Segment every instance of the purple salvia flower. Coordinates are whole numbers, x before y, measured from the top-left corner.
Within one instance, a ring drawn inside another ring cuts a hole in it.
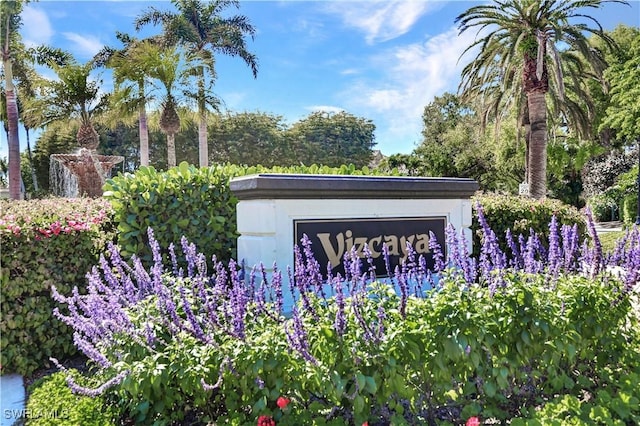
[[[276,314],[279,319],[282,314],[284,303],[282,285],[282,274],[280,270],[279,271],[275,262],[273,266],[272,281],[272,286],[274,293],[275,300]]]
[[[209,342],[197,319],[193,311],[190,303],[186,294],[186,289],[179,283],[178,289],[181,299],[183,310],[191,327],[191,332],[196,338],[202,342]]]
[[[524,252],[523,259],[524,257],[524,270],[525,272],[534,274],[538,272],[537,264],[535,258],[536,250],[534,237],[533,235],[529,235],[526,246]]]
[[[515,241],[512,233],[510,229],[507,229],[505,235],[507,245],[511,251],[511,257],[509,262],[509,266],[517,270],[522,268],[524,263],[521,254]]]
[[[549,227],[549,237],[548,258],[547,263],[549,271],[551,275],[554,279],[558,276],[563,259],[561,251],[558,233],[558,224],[557,219],[555,215],[553,215],[550,222]]]
[[[346,326],[345,309],[345,300],[342,287],[343,286],[340,275],[338,273],[338,277],[333,281],[333,286],[335,293],[335,297],[336,313],[334,323],[334,328],[338,336],[343,336],[345,331]]]
[[[425,257],[421,255],[419,258],[419,272],[421,289],[419,295],[415,295],[418,297],[423,297],[424,295],[422,291],[423,287],[425,284],[432,288],[434,283],[433,282],[432,272],[428,269]]]
[[[505,257],[501,250],[496,236],[486,220],[483,210],[479,203],[477,205],[477,213],[479,222],[482,228],[483,238],[482,249],[486,251],[490,257],[491,262],[494,266],[490,269],[504,269],[505,265]]]
[[[587,228],[590,236],[591,236],[594,248],[593,249],[593,256],[589,265],[591,277],[595,277],[599,274],[603,257],[602,252],[602,247],[598,236],[595,227],[592,215],[590,209],[586,207],[585,214],[587,218]]]
[[[147,232],[148,236],[149,244],[152,250],[153,266],[152,265],[151,275],[153,279],[155,286],[162,281],[162,275],[164,271],[161,253],[159,244],[155,238],[152,228],[148,228]]]
[[[246,293],[246,289],[242,282],[238,278],[236,270],[236,264],[232,259],[229,263],[229,270],[232,288],[231,287],[230,298],[232,317],[233,335],[241,339],[245,339],[245,319],[249,297]]]
[[[183,329],[182,322],[177,313],[175,304],[171,297],[171,294],[169,290],[163,283],[155,287],[155,292],[157,296],[157,305],[160,312],[163,313],[162,317],[170,331],[174,336],[178,331]],[[167,278],[171,281],[174,286],[175,282],[173,278]]]
[[[406,275],[400,273],[400,269],[396,266],[395,273],[395,277],[399,287],[401,295],[400,306],[399,308],[402,318],[406,318],[406,308],[408,292],[407,284],[406,279]]]
[[[77,394],[92,397],[96,397],[103,394],[106,390],[115,386],[121,383],[130,372],[127,370],[119,373],[114,377],[103,384],[97,388],[92,389],[90,388],[83,387],[77,384],[72,376],[67,376],[66,380],[67,384],[74,394]]]
[[[287,273],[289,284],[289,290],[294,300],[296,299],[296,295],[295,280],[293,276],[293,272],[291,267],[288,265],[286,269],[287,269]]]
[[[308,337],[301,320],[300,315],[296,306],[294,306],[292,314],[293,331],[290,331],[288,326],[285,324],[284,328],[288,343],[292,349],[296,351],[307,361],[318,366],[318,362],[309,351]]]
[[[368,342],[373,343],[375,342],[375,338],[374,334],[370,328],[369,325],[364,318],[362,313],[363,309],[363,303],[362,299],[367,297],[367,295],[362,293],[358,293],[351,296],[351,305],[352,311],[356,320],[361,328],[364,332],[364,339]]]
[[[459,249],[459,245],[457,233],[455,229],[451,223],[448,223],[446,230],[446,243],[449,248],[448,253],[448,258],[446,264],[455,268],[460,267],[464,263],[460,255]]]
[[[147,345],[151,348],[155,348],[156,336],[155,332],[153,329],[150,322],[146,322],[145,325],[144,333]]]
[[[428,245],[431,252],[432,252],[432,256],[434,261],[434,271],[437,272],[443,271],[445,269],[444,256],[442,250],[442,248],[435,235],[432,231],[429,231],[429,241]]]
[[[305,233],[301,239],[305,261],[305,269],[310,283],[309,287],[314,288],[325,301],[327,299],[323,289],[323,278],[320,266],[314,256],[312,249],[312,242]]]
[[[74,332],[74,345],[83,353],[90,359],[95,362],[103,368],[109,368],[112,364],[93,344],[86,340],[82,338],[78,332]]]
[[[224,374],[225,366],[231,366],[231,362],[229,358],[225,356],[225,358],[221,363],[219,367],[218,375],[218,379],[214,385],[210,385],[206,383],[203,377],[200,382],[202,386],[205,391],[212,391],[220,387],[223,383],[223,378]]]
[[[259,377],[256,377],[255,382],[259,389],[264,389],[265,385],[264,381]]]
[[[307,272],[306,263],[303,254],[298,245],[294,246],[294,261],[295,265],[294,274],[294,287],[298,290],[303,307],[306,311],[311,312],[315,319],[319,318],[312,306],[309,300],[309,292],[312,288],[309,282],[310,278]],[[293,296],[295,300],[295,294]]]
[[[128,302],[129,304],[133,304],[144,298],[148,295],[153,293],[153,287],[151,278],[138,257],[134,255],[130,258],[133,264],[132,273],[136,283],[135,285],[130,275],[126,274],[120,277],[120,287],[124,297]]]
[[[476,262],[475,258],[469,255],[467,241],[463,230],[461,229],[459,239],[459,249],[461,264],[463,275],[468,286],[473,285],[476,281],[477,277],[477,273]]]
[[[527,242],[524,237],[523,234],[519,234],[518,237],[518,243],[521,260],[521,270],[526,270],[527,266],[527,262],[526,258],[527,254]]]
[[[393,272],[390,265],[390,255],[388,247],[389,246],[385,243],[384,242],[382,251],[385,264],[385,269],[388,277],[392,277],[393,276]]]
[[[196,263],[196,249],[195,244],[189,243],[186,237],[182,235],[181,240],[182,251],[185,255],[185,259],[187,263],[187,277],[193,277]]]
[[[586,239],[582,242],[581,249],[579,259],[579,263],[582,267],[582,271],[585,273],[588,273],[588,265],[592,264],[593,258],[593,251],[589,247],[588,240]]]
[[[640,280],[640,235],[635,227],[633,237],[630,242],[630,246],[625,258],[625,260],[622,266],[625,272],[625,285],[624,289],[625,293],[631,292]]]
[[[266,298],[266,285],[268,280],[265,267],[262,261],[257,267],[255,266],[253,267],[249,277],[249,283],[247,289],[248,294],[251,296],[250,299],[253,299],[256,305],[256,309],[260,312],[265,312]],[[262,278],[261,283],[256,289],[256,276],[259,269]]]
[[[180,278],[184,277],[183,276],[183,270],[179,267],[177,257],[175,251],[175,247],[173,243],[174,242],[170,243],[168,249],[172,266],[173,273],[175,277]]]
[[[201,278],[203,279],[207,277],[207,267],[206,258],[203,253],[198,253],[196,259],[195,264],[196,262],[197,277]],[[242,266],[242,270],[244,270],[244,263]]]
[[[376,274],[374,262],[372,253],[368,245],[369,244],[365,244],[363,249],[363,253],[368,265],[367,270],[369,277],[370,281],[375,281],[376,277]]]
[[[563,262],[562,269],[567,272],[575,272],[577,269],[577,263],[579,243],[578,230],[577,224],[572,225],[574,226],[563,225],[561,230],[562,238],[562,244]]]

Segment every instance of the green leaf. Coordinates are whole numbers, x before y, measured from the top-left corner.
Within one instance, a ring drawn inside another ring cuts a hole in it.
[[[364,409],[365,402],[363,397],[359,395],[358,394],[354,400],[354,413],[359,414],[360,412],[361,414]]]
[[[496,392],[496,388],[494,384],[492,382],[486,381],[483,385],[483,389],[487,396],[491,398],[495,396]]]

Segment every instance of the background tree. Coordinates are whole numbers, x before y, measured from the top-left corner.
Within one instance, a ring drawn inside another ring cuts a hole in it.
[[[640,31],[636,29],[629,51],[619,53],[625,55],[623,59],[607,69],[606,76],[611,88],[611,97],[602,126],[615,129],[617,139],[624,140],[629,144],[635,141],[640,142]]]
[[[626,3],[618,0],[549,1],[527,0],[503,0],[493,4],[472,7],[456,18],[461,33],[475,27],[486,31],[464,53],[479,47],[478,56],[463,69],[461,90],[473,96],[479,96],[487,91],[505,90],[516,87],[526,95],[528,119],[530,125],[528,171],[531,197],[541,198],[546,196],[547,130],[547,111],[546,94],[550,92],[550,84],[556,89],[550,93],[562,100],[565,96],[563,67],[558,46],[566,46],[581,57],[595,76],[603,67],[602,55],[588,43],[587,36],[592,33],[611,45],[612,39],[603,32],[597,21],[585,13],[585,8],[597,8],[607,2]],[[564,68],[574,73],[585,72],[585,67],[577,66]],[[586,22],[595,24],[595,28],[589,26]],[[580,82],[579,76],[571,81]]]
[[[163,48],[158,46],[148,45],[145,48],[147,51],[144,58],[148,58],[149,64],[148,70],[149,76],[159,81],[164,89],[164,93],[161,105],[161,113],[159,119],[159,127],[166,136],[167,156],[167,167],[174,167],[176,164],[176,158],[175,135],[180,130],[181,122],[178,112],[178,103],[174,93],[180,77],[181,53],[175,48]]]
[[[151,50],[146,48],[146,44],[153,44],[155,40],[138,40],[124,33],[116,32],[116,37],[124,46],[121,50],[110,47],[105,47],[93,58],[98,66],[105,66],[112,69],[115,86],[113,95],[111,99],[111,106],[116,125],[121,124],[133,125],[129,120],[133,117],[137,118],[138,129],[140,165],[149,166],[149,134],[147,124],[146,104],[154,99],[148,92],[146,82],[149,72],[148,68],[152,63],[147,56]]]
[[[294,164],[295,160],[292,155],[292,151],[285,136],[286,125],[282,116],[260,112],[242,112],[240,113],[229,113],[222,115],[212,116],[209,125],[209,133],[215,142],[211,151],[211,158],[216,162],[228,162],[236,164],[274,166],[278,165],[283,166]]]
[[[197,90],[188,94],[196,100],[199,117],[199,165],[206,168],[208,161],[207,106],[217,107],[218,99],[212,95],[211,88],[215,79],[214,52],[241,58],[251,68],[254,78],[257,74],[257,61],[255,55],[249,52],[246,45],[246,36],[253,38],[255,29],[246,16],[236,15],[226,18],[221,14],[230,7],[239,8],[240,2],[233,0],[215,0],[208,2],[197,0],[171,0],[179,13],[164,12],[154,8],[150,8],[135,20],[137,30],[150,23],[155,25],[160,23],[163,27],[163,35],[169,44],[180,44],[186,47],[186,55],[192,61]]]
[[[367,166],[371,161],[375,144],[375,126],[371,120],[360,118],[346,112],[333,113],[317,111],[312,113],[292,126],[287,132],[297,162],[308,164],[317,163],[329,166],[338,166],[351,163],[358,167]]]
[[[502,119],[500,126],[491,126],[492,122],[482,125],[481,121],[486,118],[480,114],[481,109],[478,103],[467,104],[459,96],[449,93],[445,93],[426,106],[423,113],[423,140],[405,160],[404,166],[412,175],[432,176],[466,177],[476,179],[484,190],[515,191],[523,174],[523,154],[524,146],[518,142],[516,115],[512,114]],[[388,165],[392,165],[399,158],[391,158]]]
[[[474,143],[474,137],[468,126],[464,131],[465,135],[455,141],[457,143],[451,143],[450,132],[454,132],[464,120],[478,122],[471,116],[475,113],[464,105],[458,96],[450,93],[446,93],[441,96],[435,97],[433,102],[429,103],[424,109],[422,117],[423,123],[422,135],[423,139],[421,144],[413,152],[422,160],[421,175],[426,176],[439,176],[460,177],[460,171],[454,161],[461,154],[462,150]]]
[[[76,135],[77,142],[80,147],[95,151],[100,143],[98,134],[94,126],[94,122],[98,115],[104,111],[108,104],[108,95],[101,91],[102,83],[100,79],[93,79],[90,75],[93,68],[92,61],[82,65],[73,62],[63,66],[53,63],[49,64],[56,73],[58,80],[47,82],[43,92],[30,104],[30,108],[40,112],[44,124],[74,120],[78,123],[78,129]]]

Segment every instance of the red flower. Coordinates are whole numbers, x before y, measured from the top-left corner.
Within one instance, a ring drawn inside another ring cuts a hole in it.
[[[466,426],[480,426],[480,421],[478,417],[474,416],[469,418],[466,423]]]
[[[274,419],[269,416],[263,415],[259,417],[257,421],[257,426],[276,426],[276,423]]]
[[[364,426],[369,426],[368,422],[366,421],[361,425]]]
[[[277,400],[277,406],[281,409],[285,409],[290,402],[290,399],[280,396]]]

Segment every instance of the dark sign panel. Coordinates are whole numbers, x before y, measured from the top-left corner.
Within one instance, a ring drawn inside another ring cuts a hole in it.
[[[444,252],[446,217],[430,217],[408,218],[397,218],[330,219],[306,219],[293,221],[295,244],[300,244],[304,234],[311,240],[313,254],[321,267],[322,272],[326,274],[326,267],[330,262],[333,275],[340,273],[344,275],[343,256],[354,248],[360,257],[364,257],[363,248],[367,245],[372,255],[377,276],[382,277],[387,275],[383,252],[383,245],[387,246],[390,256],[390,265],[392,270],[407,258],[407,242],[411,245],[417,254],[425,257],[428,268],[432,269],[434,263],[432,254],[429,248],[429,231],[433,232]]]

